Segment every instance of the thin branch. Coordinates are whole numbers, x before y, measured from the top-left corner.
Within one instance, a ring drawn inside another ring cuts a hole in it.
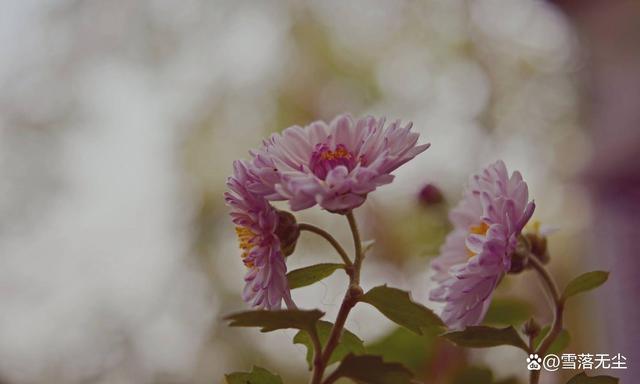
[[[561,332],[563,328],[563,323],[564,301],[554,280],[544,266],[533,256],[529,256],[529,263],[536,271],[549,291],[554,301],[554,317],[553,324],[549,332],[535,352],[537,354],[544,359],[544,355]],[[540,371],[531,371],[530,376],[530,384],[538,384],[540,373]]]
[[[362,245],[360,235],[356,221],[352,211],[350,211],[346,214],[349,224],[353,238],[355,254],[354,271],[354,276],[352,284],[359,285],[360,275],[360,271],[364,255],[362,251]]]
[[[357,303],[362,293],[362,289],[359,285],[359,280],[363,257],[359,231],[353,215],[350,210],[346,215],[353,235],[355,251],[355,260],[353,264],[348,266],[347,269],[352,271],[349,274],[349,286],[344,297],[333,327],[326,345],[319,359],[314,357],[314,369],[312,377],[311,384],[321,384],[325,369],[332,354],[339,343],[348,316],[350,311]],[[330,375],[323,384],[332,384],[338,377],[334,375]]]
[[[555,303],[557,303],[561,298],[558,288],[553,279],[546,269],[536,257],[531,254],[528,259],[529,264],[536,270],[548,289]]]
[[[316,363],[316,360],[319,360],[322,354],[322,347],[320,339],[317,330],[318,329],[314,326],[309,332],[310,337],[313,345],[314,351],[314,367]]]

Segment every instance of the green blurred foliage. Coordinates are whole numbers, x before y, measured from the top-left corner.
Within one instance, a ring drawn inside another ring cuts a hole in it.
[[[395,209],[382,212],[378,211],[371,211],[367,213],[372,216],[370,222],[372,226],[370,235],[376,240],[375,255],[382,258],[386,261],[401,265],[407,260],[417,257],[427,257],[437,255],[440,247],[451,228],[447,216],[447,204],[442,204],[432,207],[420,206],[417,195],[418,191],[416,188],[416,199],[400,209]]]
[[[494,298],[491,303],[484,320],[484,323],[488,325],[503,326],[509,325],[516,326],[521,325],[531,317],[533,313],[533,308],[528,302],[518,298],[510,297],[508,298]]]
[[[439,332],[435,330],[428,331],[419,336],[403,327],[398,327],[385,336],[370,344],[367,344],[366,348],[369,353],[383,356],[385,361],[394,361],[404,364],[416,374],[425,370],[436,349],[437,336]]]

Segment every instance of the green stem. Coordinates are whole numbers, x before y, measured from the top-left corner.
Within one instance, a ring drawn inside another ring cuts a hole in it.
[[[534,256],[532,254],[528,259],[529,264],[536,270],[541,278],[545,284],[551,295],[554,302],[560,302],[561,298],[558,288],[553,279],[542,263]]]
[[[362,251],[362,245],[358,228],[357,223],[354,216],[352,211],[350,211],[346,214],[349,224],[353,238],[355,254],[354,269],[354,275],[353,279],[352,284],[359,285],[360,279],[360,271],[364,255]]]
[[[314,326],[315,327],[311,330],[309,332],[310,337],[313,345],[314,351],[314,367],[316,363],[316,362],[320,357],[322,353],[322,347],[320,339],[317,330],[318,329]]]
[[[314,367],[311,384],[321,384],[323,376],[329,360],[333,352],[338,344],[350,311],[357,303],[362,293],[362,289],[359,285],[360,271],[362,264],[363,257],[359,231],[353,215],[350,210],[346,215],[354,238],[355,255],[354,264],[347,267],[349,278],[349,286],[344,297],[333,327],[326,345],[321,354],[316,354],[314,361]],[[338,378],[331,375],[325,381],[325,383],[332,383]]]
[[[298,227],[300,231],[306,231],[314,233],[322,237],[330,243],[338,253],[344,262],[346,266],[351,266],[352,263],[348,255],[344,249],[334,237],[326,231],[322,229],[311,224],[303,223],[299,223]]]
[[[563,327],[564,299],[560,294],[559,290],[553,279],[542,263],[539,261],[533,255],[529,257],[529,263],[536,271],[551,294],[554,304],[554,318],[552,326],[549,332],[537,349],[535,353],[543,359],[544,355],[562,331]],[[540,371],[531,371],[530,376],[530,384],[538,384],[539,381]]]

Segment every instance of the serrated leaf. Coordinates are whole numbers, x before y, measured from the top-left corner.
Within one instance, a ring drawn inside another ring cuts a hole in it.
[[[495,298],[492,301],[484,319],[484,323],[499,326],[506,326],[511,325],[516,326],[521,324],[528,320],[531,316],[533,311],[531,306],[528,302],[514,298]]]
[[[423,335],[423,328],[441,327],[445,324],[431,310],[411,300],[409,293],[405,291],[384,285],[373,288],[359,299],[375,307],[384,315],[389,319],[400,325],[405,327],[417,334]]]
[[[357,354],[365,354],[365,349],[362,340],[356,335],[344,328],[344,330],[338,345],[333,352],[327,365],[330,365],[341,360],[350,353]],[[314,353],[314,349],[312,341],[308,333],[304,331],[300,331],[294,336],[293,340],[294,344],[301,344],[307,347],[306,357],[310,370],[312,367],[312,362]],[[325,347],[334,324],[326,321],[319,321],[316,325],[317,333],[323,348]]]
[[[569,332],[563,328],[559,334],[551,345],[546,353],[551,354],[556,354],[560,353],[566,349],[570,343],[571,339]],[[544,339],[549,332],[550,328],[549,326],[545,326],[536,337],[533,342],[534,349],[537,349],[540,344]]]
[[[581,275],[572,280],[567,286],[563,294],[564,299],[574,296],[580,293],[588,291],[594,289],[603,284],[607,281],[610,272],[600,271],[593,271]]]
[[[593,376],[591,377],[587,376],[585,372],[583,372],[568,380],[567,384],[619,384],[619,379],[614,377],[604,375],[598,376]]]
[[[322,263],[294,270],[288,273],[287,274],[288,284],[290,289],[298,288],[310,285],[327,277],[334,273],[338,269],[344,268],[344,264],[332,263]]]
[[[289,310],[269,311],[263,310],[247,311],[229,315],[224,319],[231,321],[229,326],[236,327],[261,327],[261,332],[269,332],[274,330],[290,328],[304,330],[311,330],[314,325],[325,313],[317,310]]]
[[[236,372],[229,374],[225,375],[225,377],[227,384],[284,384],[280,376],[271,373],[265,369],[260,367],[254,366],[250,373],[242,372]]]
[[[344,377],[349,378],[355,381],[370,384],[410,384],[413,376],[411,372],[400,363],[394,363],[384,362],[380,356],[370,355],[358,355],[348,354],[338,367],[331,377],[335,378]]]
[[[461,331],[448,332],[442,336],[459,346],[464,347],[479,348],[492,347],[504,345],[510,345],[528,351],[527,346],[515,329],[512,327],[500,328],[496,328],[485,326],[470,326]]]

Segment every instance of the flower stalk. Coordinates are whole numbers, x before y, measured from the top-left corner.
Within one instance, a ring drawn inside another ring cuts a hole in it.
[[[299,223],[298,227],[300,231],[306,231],[314,233],[322,237],[330,243],[341,257],[346,267],[351,267],[352,263],[347,253],[337,240],[330,234],[326,231],[318,227],[311,224],[303,223]]]
[[[353,273],[354,275],[350,284],[358,286],[360,281],[360,271],[364,256],[362,249],[362,245],[358,228],[357,223],[354,216],[352,211],[350,211],[346,214],[353,237],[355,256],[354,269]]]
[[[535,353],[542,357],[548,350],[559,335],[563,328],[564,299],[561,295],[555,282],[545,267],[534,255],[529,257],[528,262],[538,274],[550,293],[554,304],[554,318],[552,326],[548,334],[540,344]],[[530,384],[538,384],[540,375],[540,370],[532,370],[530,373]]]
[[[321,384],[329,360],[333,352],[337,346],[344,329],[345,323],[352,308],[356,305],[363,293],[362,289],[359,284],[360,274],[363,258],[362,246],[358,226],[352,211],[350,211],[346,214],[353,237],[354,245],[354,263],[346,265],[349,277],[349,286],[346,292],[325,348],[320,352],[317,347],[314,358],[312,379],[310,384]],[[329,383],[335,380],[330,381],[330,376],[325,383]]]

